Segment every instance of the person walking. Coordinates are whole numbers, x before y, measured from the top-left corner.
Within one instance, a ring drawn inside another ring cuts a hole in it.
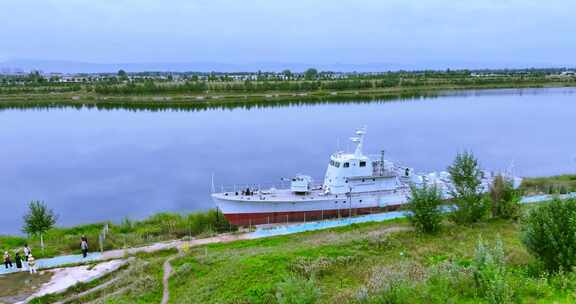
[[[37,273],[37,265],[35,260],[33,256],[31,255],[29,255],[28,260],[28,266],[30,273],[30,274]]]
[[[31,250],[28,245],[29,244],[25,244],[23,249],[24,255],[24,261],[28,261],[28,257],[32,254]]]
[[[8,251],[5,251],[4,256],[3,255],[5,267],[7,270],[10,266],[11,269],[13,266],[10,255]]]
[[[88,244],[87,239],[83,235],[81,242],[81,249],[83,258],[85,258],[87,257],[88,249]]]
[[[20,251],[16,252],[15,257],[16,269],[17,267],[18,271],[21,271],[22,269],[22,257],[20,256],[20,252],[18,252]]]

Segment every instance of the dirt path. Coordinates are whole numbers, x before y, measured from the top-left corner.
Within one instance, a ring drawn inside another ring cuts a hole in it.
[[[132,255],[143,252],[148,253],[174,248],[179,249],[185,246],[193,247],[194,246],[198,246],[215,243],[224,243],[233,241],[250,239],[250,235],[246,233],[247,234],[225,234],[207,238],[188,240],[178,240],[153,244],[151,245],[126,249],[121,249],[106,251],[102,255],[100,260],[105,260],[121,258],[125,257],[127,255]]]
[[[170,297],[169,284],[169,280],[172,273],[172,268],[171,263],[174,259],[182,257],[184,255],[184,251],[182,251],[179,247],[179,253],[176,255],[170,257],[164,262],[163,267],[163,278],[162,282],[163,286],[163,295],[162,299],[161,304],[168,304],[169,299]]]
[[[47,294],[63,292],[68,288],[79,283],[85,283],[101,277],[108,273],[115,271],[128,262],[125,260],[112,260],[114,261],[103,262],[92,267],[87,265],[81,266],[63,268],[53,269],[47,271],[54,273],[50,281],[44,284],[33,294],[27,298],[25,302],[32,300],[33,298],[40,297]]]

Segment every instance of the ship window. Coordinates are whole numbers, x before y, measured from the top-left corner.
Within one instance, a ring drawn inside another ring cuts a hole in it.
[[[339,162],[335,162],[335,167],[339,168],[340,167],[340,163]]]
[[[362,200],[359,200],[360,203],[362,203]]]
[[[366,165],[366,161],[360,161],[359,164],[360,167],[365,167]]]
[[[347,168],[351,165],[347,162],[345,162],[343,166],[345,168]]]

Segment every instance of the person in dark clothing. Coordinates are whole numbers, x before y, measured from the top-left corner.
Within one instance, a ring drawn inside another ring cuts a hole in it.
[[[83,236],[81,243],[81,247],[83,258],[85,258],[87,257],[88,249],[88,243],[86,238],[84,237]]]
[[[9,255],[8,251],[5,251],[4,256],[3,255],[5,267],[7,270],[10,266],[11,269],[13,266],[10,255]]]
[[[16,268],[20,270],[21,268],[22,270],[22,257],[21,257],[19,252],[16,252],[15,257]]]

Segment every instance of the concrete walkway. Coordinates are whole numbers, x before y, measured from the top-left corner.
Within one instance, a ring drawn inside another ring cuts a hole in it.
[[[24,301],[21,303],[26,303],[33,299],[47,294],[64,292],[68,288],[82,282],[88,282],[101,277],[106,274],[116,270],[127,263],[127,260],[115,260],[101,263],[93,267],[85,266],[81,266],[62,268],[50,270],[54,275],[49,282],[43,285],[40,289],[30,296]]]
[[[68,265],[72,265],[95,261],[101,260],[103,254],[99,253],[91,253],[85,258],[83,258],[82,255],[71,255],[59,256],[51,258],[38,259],[36,260],[39,271],[41,269],[53,268],[60,267]],[[22,270],[17,269],[15,263],[12,263],[14,267],[6,269],[2,264],[0,270],[0,275],[18,272],[21,271],[28,271],[27,265],[24,261]]]

